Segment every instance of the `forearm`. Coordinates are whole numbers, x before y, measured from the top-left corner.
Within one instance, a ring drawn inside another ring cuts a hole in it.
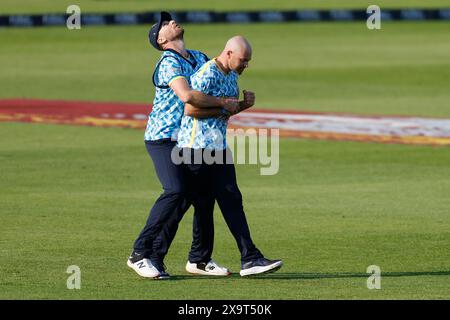
[[[202,92],[194,90],[190,90],[190,93],[188,98],[186,102],[196,107],[197,108],[220,108],[223,106],[222,99],[217,97],[207,95]]]
[[[193,106],[189,104],[185,104],[185,115],[187,116],[191,116],[195,118],[201,119],[210,118],[217,118],[223,116],[222,110],[223,109],[218,107],[202,108],[198,108]]]
[[[212,96],[209,96],[199,91],[193,90],[189,85],[185,78],[179,78],[170,83],[170,86],[175,93],[183,103],[193,105],[199,108],[220,107],[224,107],[224,99]]]

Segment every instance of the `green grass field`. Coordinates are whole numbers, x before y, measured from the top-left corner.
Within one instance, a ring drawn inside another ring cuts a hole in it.
[[[237,276],[224,279],[209,279],[190,276],[183,270],[191,238],[192,211],[183,220],[166,262],[175,279],[164,282],[142,280],[124,265],[133,241],[145,221],[148,209],[159,193],[159,186],[142,142],[142,132],[136,130],[4,123],[0,125],[2,174],[0,185],[2,197],[1,250],[1,298],[14,299],[21,298],[204,299],[398,299],[449,299],[450,268],[449,177],[449,149],[442,148],[318,141],[283,140],[281,144],[280,173],[274,176],[259,176],[257,166],[238,166],[238,178],[245,200],[244,204],[254,240],[267,256],[285,259],[285,266],[277,273],[256,279],[241,279]],[[220,213],[216,210],[216,238],[214,259],[239,272],[239,253]],[[374,263],[382,269],[382,290],[366,289],[366,268]],[[66,289],[66,267],[78,264],[82,273],[82,290]]]
[[[228,38],[236,34],[245,34],[254,45],[254,56],[250,66],[240,81],[240,86],[257,92],[257,107],[269,108],[343,112],[421,115],[450,117],[450,86],[448,80],[450,76],[450,24],[442,22],[423,23],[384,23],[381,31],[369,31],[363,23],[301,23],[237,25],[186,25],[186,38],[188,47],[202,50],[212,57],[220,52]],[[0,40],[5,44],[0,52],[2,64],[0,98],[23,97],[138,102],[151,102],[154,92],[151,82],[151,74],[158,57],[158,52],[150,47],[147,38],[148,26],[133,27],[87,27],[78,31],[69,31],[65,28],[12,29],[0,30]]]
[[[143,130],[16,123],[0,123],[0,299],[441,299],[450,299],[450,149],[442,147],[410,146],[346,142],[282,139],[280,147],[280,172],[273,176],[260,176],[258,166],[237,166],[238,178],[252,235],[258,247],[270,258],[282,258],[286,264],[276,273],[252,279],[242,279],[237,276],[223,279],[188,276],[184,269],[191,238],[192,210],[183,220],[166,261],[173,279],[165,282],[142,280],[125,265],[132,243],[146,220],[149,208],[160,193],[160,187],[143,144]],[[241,87],[255,90],[258,108],[450,117],[450,59],[450,24],[438,22],[383,23],[381,31],[368,31],[363,23],[304,23],[236,25],[185,25],[188,47],[202,50],[212,56],[220,51],[227,38],[237,33],[246,35],[254,45],[254,56],[250,69],[242,76]],[[64,28],[0,28],[0,98],[35,98],[106,101],[151,102],[153,95],[151,73],[158,56],[150,47],[146,37],[148,26],[129,27],[86,27],[79,31],[69,31]],[[237,247],[218,209],[215,214],[216,234],[214,259],[237,272],[240,267]],[[3,0],[0,12],[27,12],[58,11],[54,1],[25,1],[15,6],[16,1]],[[66,270],[71,264],[81,267],[82,290],[68,290]],[[367,290],[368,265],[379,265],[382,273],[381,290]],[[395,1],[396,6],[445,6],[449,1]],[[154,9],[158,5],[140,1],[127,1],[128,11]],[[93,10],[105,11],[105,1],[78,1]],[[248,8],[270,8],[275,2],[248,1]],[[339,6],[352,7],[363,1],[342,1]],[[118,1],[109,1],[112,11],[125,6]],[[320,1],[319,7],[335,6],[333,1]],[[296,1],[288,1],[285,8],[298,7]],[[305,1],[302,6],[315,7],[317,2]],[[200,1],[197,5],[207,9],[207,1]],[[233,9],[223,2],[221,10]]]

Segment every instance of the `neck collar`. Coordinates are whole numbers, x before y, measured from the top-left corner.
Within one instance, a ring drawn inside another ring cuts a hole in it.
[[[164,51],[168,51],[173,53],[180,57],[186,61],[192,66],[195,68],[196,64],[197,66],[197,61],[195,59],[194,55],[190,53],[190,51],[186,49],[186,51],[189,55],[194,61],[193,63],[190,59],[184,57],[182,54],[177,51],[173,49],[167,49]]]

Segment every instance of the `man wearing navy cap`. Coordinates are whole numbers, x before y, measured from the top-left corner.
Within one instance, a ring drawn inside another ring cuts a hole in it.
[[[189,193],[196,187],[187,187],[187,177],[182,165],[177,165],[172,162],[171,153],[176,144],[176,138],[184,111],[184,104],[188,103],[196,107],[195,113],[190,115],[200,118],[222,117],[226,118],[240,111],[237,98],[220,98],[206,95],[198,91],[191,90],[189,77],[210,59],[203,52],[185,49],[183,28],[174,21],[169,13],[161,12],[157,23],[152,26],[149,33],[149,40],[152,46],[163,52],[153,74],[153,83],[156,88],[152,111],[149,116],[145,134],[145,143],[164,191],[156,201],[150,212],[147,222],[134,244],[134,249],[126,264],[144,278],[165,279],[169,278],[163,260],[174,237],[180,220],[192,203],[194,207],[193,240],[187,263],[193,267],[188,271],[197,274],[223,276],[230,275],[229,270],[215,263],[211,258],[213,246],[213,221],[201,225],[197,223],[198,215],[211,218],[214,207],[214,195],[205,192],[193,194]],[[208,238],[208,244],[202,243]]]

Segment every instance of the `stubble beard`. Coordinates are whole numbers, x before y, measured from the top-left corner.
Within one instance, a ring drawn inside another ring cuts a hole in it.
[[[184,40],[184,29],[180,29],[182,30],[178,33],[180,34],[177,34],[174,40]]]

